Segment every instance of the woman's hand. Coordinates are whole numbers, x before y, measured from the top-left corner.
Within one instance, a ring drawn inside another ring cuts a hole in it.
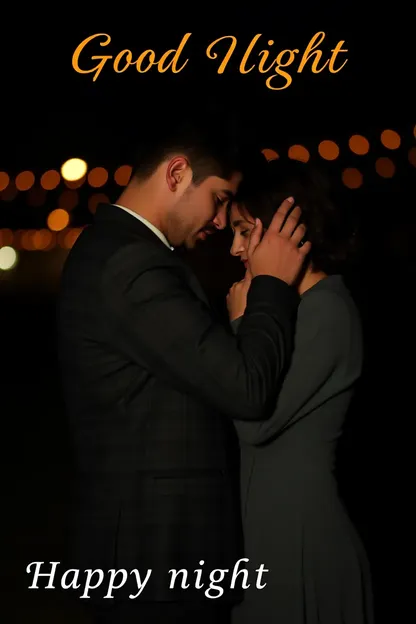
[[[245,275],[246,276],[242,280],[233,284],[226,298],[229,317],[230,321],[232,321],[242,316],[245,310],[247,301],[247,294],[251,284],[251,275],[248,268]]]

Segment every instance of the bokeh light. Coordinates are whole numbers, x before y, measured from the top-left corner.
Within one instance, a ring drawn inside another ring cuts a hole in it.
[[[266,149],[261,150],[263,154],[267,161],[270,161],[278,159],[279,157],[278,153],[274,150],[269,148],[264,148]]]
[[[396,149],[400,147],[401,141],[399,134],[393,130],[387,129],[382,132],[380,138],[381,142],[386,148],[391,149]]]
[[[288,152],[288,156],[290,159],[299,161],[304,162],[308,162],[310,155],[308,151],[304,146],[300,145],[293,145],[289,148]]]
[[[47,224],[50,230],[57,232],[63,230],[68,226],[70,219],[69,213],[65,210],[59,208],[52,211],[48,216],[47,220]]]
[[[327,160],[331,161],[336,159],[339,155],[339,149],[338,145],[334,142],[330,140],[325,140],[320,142],[318,147],[318,151],[321,157]]]
[[[16,187],[18,191],[26,191],[30,189],[33,185],[35,181],[35,175],[30,171],[23,171],[16,176],[15,183]]]
[[[126,186],[128,183],[130,179],[132,172],[132,167],[128,165],[121,165],[116,171],[114,175],[114,179],[116,183],[120,186]]]
[[[369,142],[364,136],[356,134],[350,137],[349,142],[349,147],[352,152],[358,155],[364,155],[368,153],[370,147]]]
[[[11,229],[1,229],[0,232],[0,248],[2,247],[11,246],[13,245],[14,235]]]
[[[87,164],[84,160],[77,158],[71,158],[64,163],[61,168],[61,174],[64,179],[68,181],[75,181],[79,180],[86,175],[87,169]]]
[[[13,269],[16,265],[18,260],[18,256],[16,251],[13,247],[9,246],[5,246],[0,249],[0,270],[6,271]]]
[[[409,161],[415,168],[416,166],[416,147],[413,147],[409,149],[408,156]]]
[[[0,191],[4,191],[7,187],[9,185],[10,179],[9,175],[6,172],[0,171]]]
[[[357,189],[362,185],[363,181],[363,177],[361,173],[358,169],[354,168],[346,168],[342,173],[342,178],[343,184],[347,187],[351,189]]]
[[[376,171],[381,177],[386,178],[390,178],[394,176],[395,172],[395,166],[393,162],[390,158],[385,157],[381,157],[376,160],[375,167]]]
[[[106,169],[102,167],[96,167],[91,169],[88,175],[88,182],[92,187],[97,188],[101,187],[105,185],[108,179],[108,173]]]
[[[46,190],[53,190],[60,184],[61,177],[58,171],[54,170],[48,170],[41,176],[40,183],[42,187]]]
[[[11,179],[8,185],[1,193],[1,199],[4,201],[13,201],[16,197],[18,194],[18,190],[16,187],[15,181]]]

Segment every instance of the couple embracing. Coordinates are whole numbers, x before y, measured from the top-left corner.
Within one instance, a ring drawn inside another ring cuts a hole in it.
[[[171,128],[142,142],[130,182],[114,204],[98,206],[93,224],[82,232],[69,255],[63,271],[59,308],[60,363],[76,469],[73,492],[70,561],[74,569],[149,569],[153,572],[143,593],[133,601],[128,596],[138,592],[127,583],[110,600],[98,589],[88,603],[94,623],[166,622],[191,623],[373,624],[371,583],[365,551],[339,497],[334,472],[336,446],[362,365],[362,342],[359,316],[341,274],[349,249],[349,238],[325,185],[304,163],[274,161],[252,169],[225,123],[204,121]],[[174,250],[182,246],[190,250],[217,231],[231,226],[234,236],[230,252],[245,263],[245,278],[231,287],[227,297],[228,325],[219,320],[195,275]],[[223,583],[224,594],[212,600],[193,582],[194,570],[202,569],[201,583],[206,587],[214,570],[231,570],[245,557],[248,585]],[[190,587],[168,587],[171,569],[187,569]],[[256,587],[256,569],[265,568],[261,588]]]

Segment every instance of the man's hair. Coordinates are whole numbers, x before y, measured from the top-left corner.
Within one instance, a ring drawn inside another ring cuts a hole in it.
[[[197,185],[210,176],[216,176],[229,180],[233,174],[242,170],[245,150],[242,143],[242,138],[239,132],[238,123],[231,121],[225,115],[209,113],[205,115],[201,114],[197,119],[193,119],[188,116],[186,120],[179,122],[175,119],[170,119],[166,124],[159,121],[153,125],[148,124],[147,128],[140,138],[132,175],[141,181],[148,179],[162,162],[176,155],[182,155],[187,158],[193,173],[192,182]]]
[[[284,199],[293,196],[302,213],[301,219],[307,229],[306,237],[312,244],[310,259],[315,270],[321,270],[328,274],[343,272],[349,262],[357,258],[358,244],[357,222],[350,206],[344,206],[332,187],[329,179],[323,171],[310,164],[292,160],[277,159],[268,163],[263,158],[261,166],[257,165],[251,175],[245,176],[236,197],[236,201],[250,218],[260,218],[265,228],[269,226],[274,214]]]

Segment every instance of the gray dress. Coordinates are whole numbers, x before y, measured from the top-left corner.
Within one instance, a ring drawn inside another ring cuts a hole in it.
[[[352,396],[354,384],[361,374],[363,354],[361,326],[358,312],[341,276],[329,276],[303,294],[299,307],[292,362],[279,392],[275,411],[269,420],[262,422],[235,422],[241,445],[241,485],[245,546],[250,587],[246,590],[243,602],[233,610],[233,624],[373,624],[372,592],[368,560],[360,540],[339,497],[334,472],[336,446]],[[261,589],[256,587],[256,571],[262,563],[268,572],[264,572],[260,582],[267,585]],[[232,324],[237,333],[242,317]]]

